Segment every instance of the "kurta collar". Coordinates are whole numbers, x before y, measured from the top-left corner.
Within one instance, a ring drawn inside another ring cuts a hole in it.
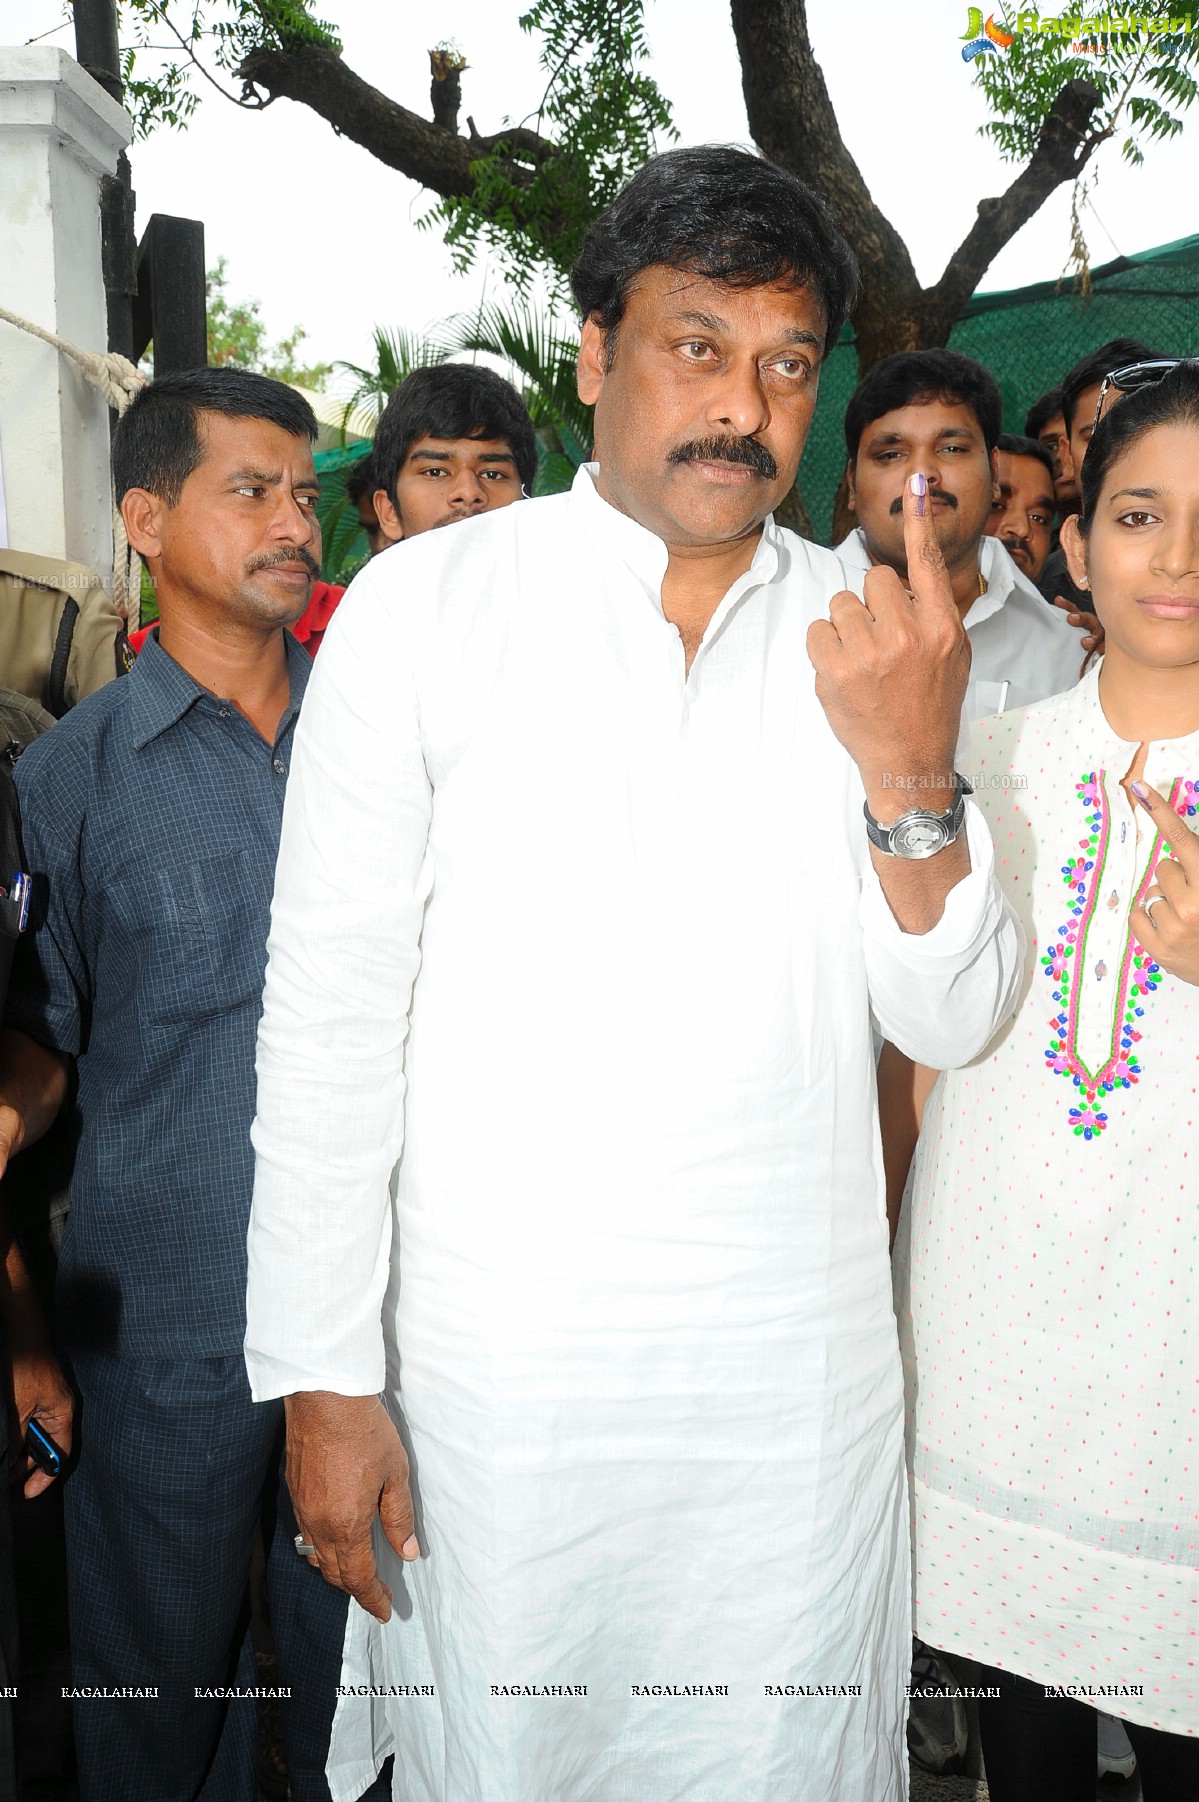
[[[139,750],[178,722],[197,702],[213,697],[161,647],[157,627],[148,635],[129,674],[122,679],[129,684],[128,699],[131,715],[133,748]],[[311,660],[289,631],[284,633],[291,697],[278,729],[281,736],[299,707],[312,666]]]
[[[598,462],[581,465],[574,479],[571,494],[572,514],[586,535],[608,552],[617,556],[660,605],[661,587],[668,563],[667,545],[659,537],[602,498],[597,489]],[[724,613],[732,602],[752,588],[772,580],[779,565],[780,530],[771,514],[766,520],[749,569],[731,587],[717,613]]]
[[[1063,697],[1061,705],[1080,760],[1080,774],[1084,763],[1089,771],[1104,769],[1122,778],[1132,763],[1138,748],[1137,742],[1124,740],[1116,733],[1108,721],[1100,700],[1099,681],[1103,662],[1100,658],[1088,671],[1078,684]],[[1149,742],[1144,779],[1160,792],[1165,792],[1176,777],[1183,776],[1193,779],[1199,777],[1199,730],[1177,738]]]

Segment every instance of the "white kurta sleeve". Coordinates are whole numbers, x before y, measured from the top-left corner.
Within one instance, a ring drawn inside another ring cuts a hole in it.
[[[429,876],[427,850],[432,792],[423,757],[407,607],[383,598],[368,571],[356,580],[325,639],[298,722],[283,819],[257,1059],[256,1177],[249,1229],[247,1369],[256,1401],[313,1388],[348,1394],[377,1394],[385,1383],[381,1310],[390,1264],[390,1179],[402,1145],[405,1041]]]
[[[966,823],[971,870],[949,893],[940,922],[925,935],[904,933],[896,921],[867,854],[859,912],[872,1006],[879,1031],[908,1056],[935,1069],[958,1068],[980,1053],[1015,1006],[1025,950],[1022,928],[998,884],[990,835],[976,803],[966,801]]]

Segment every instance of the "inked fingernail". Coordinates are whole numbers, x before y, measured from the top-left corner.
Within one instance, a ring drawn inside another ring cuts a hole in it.
[[[1129,785],[1136,798],[1147,810],[1151,810],[1151,805],[1146,787],[1141,782],[1134,780]]]
[[[916,501],[916,512],[917,516],[923,517],[925,512],[925,503],[927,492],[927,480],[923,473],[917,472],[912,475],[909,480],[911,491]]]

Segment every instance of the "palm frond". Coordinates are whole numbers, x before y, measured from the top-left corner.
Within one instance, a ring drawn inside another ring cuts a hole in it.
[[[375,356],[374,366],[356,364],[342,360],[332,366],[351,385],[343,402],[342,425],[342,443],[346,443],[348,420],[359,406],[372,411],[378,420],[392,392],[414,370],[445,362],[453,353],[453,347],[442,338],[395,328],[376,326],[373,333]]]
[[[508,363],[517,377],[545,455],[565,456],[573,470],[590,457],[593,433],[592,410],[579,400],[576,381],[577,341],[560,333],[552,322],[525,305],[503,306],[493,303],[447,323],[446,338],[453,354],[467,350],[484,352]],[[538,492],[552,492],[542,486],[542,473],[539,469]]]

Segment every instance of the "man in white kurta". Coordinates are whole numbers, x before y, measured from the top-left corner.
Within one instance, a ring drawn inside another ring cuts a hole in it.
[[[837,560],[766,520],[692,653],[664,610],[671,547],[604,494],[602,408],[599,467],[582,469],[571,492],[430,535],[375,560],[342,604],[312,681],[289,787],[261,1040],[247,1358],[256,1395],[384,1397],[408,1450],[418,1546],[376,1524],[375,1553],[393,1605],[353,1610],[329,1779],[336,1802],[350,1802],[394,1748],[394,1794],[406,1802],[886,1802],[907,1794],[903,1734],[910,1609],[901,1397],[874,1094],[871,1021],[923,1061],[954,1065],[979,1051],[1009,1004],[1020,939],[994,879],[988,835],[967,804],[969,866],[929,931],[901,931],[870,861],[859,774],[817,699],[805,635],[846,581]],[[297,1509],[327,1576],[338,1572],[315,1507]],[[623,326],[616,362],[635,355],[635,321]]]

